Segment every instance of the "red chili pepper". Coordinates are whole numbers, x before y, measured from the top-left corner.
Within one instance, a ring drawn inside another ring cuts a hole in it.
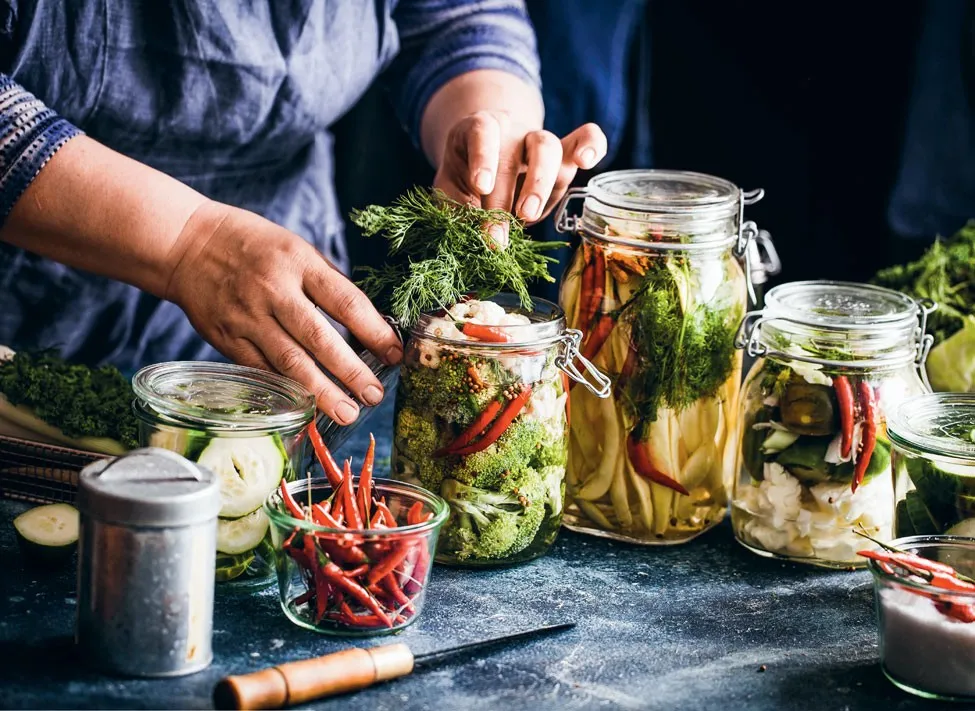
[[[416,501],[410,508],[407,513],[407,523],[414,520],[419,522],[422,516],[424,505],[422,501]]]
[[[481,341],[493,343],[505,343],[511,340],[510,336],[503,328],[468,322],[457,324],[458,329],[467,336]]]
[[[957,573],[953,570],[951,575],[941,572],[930,572],[931,577],[929,581],[932,586],[947,590],[958,592],[971,592],[975,591],[975,585],[961,580],[956,577]]]
[[[382,500],[376,502],[376,506],[382,513],[386,526],[390,528],[395,528],[397,525],[395,518],[386,504],[384,497]]]
[[[876,443],[878,421],[875,393],[872,387],[864,380],[858,383],[858,391],[861,409],[864,419],[861,449],[856,463],[852,485],[852,490],[854,493],[863,481],[867,469],[871,460]]]
[[[351,459],[344,461],[344,470],[343,474],[344,478],[339,490],[341,492],[343,509],[348,520],[349,527],[358,530],[364,528],[363,520],[359,512],[353,493],[353,488],[351,466]]]
[[[465,456],[482,451],[497,441],[499,437],[503,434],[514,419],[521,413],[533,393],[531,386],[526,385],[517,396],[510,400],[498,417],[479,440],[465,447],[454,450],[451,454]]]
[[[372,517],[370,521],[370,528],[387,528],[384,522],[383,512],[377,508]]]
[[[566,398],[565,406],[566,418],[567,423],[571,423],[570,391],[571,387],[570,380],[568,374],[563,371],[562,370],[561,375],[563,387],[563,392]]]
[[[410,598],[406,596],[396,579],[395,575],[391,573],[383,578],[380,583],[388,592],[398,606],[407,610],[412,613],[416,611]]]
[[[341,569],[335,564],[330,562],[323,568],[323,573],[335,586],[345,591],[370,610],[378,617],[383,620],[387,627],[391,627],[392,623],[374,596],[356,582],[344,576]]]
[[[616,323],[612,315],[608,314],[602,314],[594,327],[590,332],[580,352],[582,357],[588,360],[592,360],[599,352],[611,333]]]
[[[280,493],[283,501],[291,516],[296,519],[301,520],[306,520],[306,513],[298,504],[288,489],[286,480],[282,479],[280,486]]]
[[[964,623],[970,623],[975,622],[975,605],[949,601],[940,600],[935,602],[935,607],[943,614]]]
[[[345,534],[317,533],[320,544],[327,553],[344,564],[351,565],[360,565],[368,562],[368,557],[358,544],[356,537],[351,534]],[[316,524],[325,527],[336,529],[345,528],[333,518],[324,508],[322,504],[316,504],[313,508],[313,519]]]
[[[638,441],[635,430],[627,437],[627,453],[635,472],[640,476],[650,481],[666,487],[686,496],[689,495],[689,491],[678,481],[659,471],[652,465],[644,444]]]
[[[369,572],[370,568],[368,564],[364,564],[350,570],[343,570],[344,574],[348,577],[357,578],[367,574]]]
[[[304,593],[300,595],[294,599],[293,604],[296,606],[307,603],[308,602],[315,597],[315,589],[309,589]]]
[[[356,493],[358,501],[358,509],[364,522],[370,521],[370,504],[372,500],[372,478],[375,454],[375,437],[370,432],[370,443],[366,454],[364,460],[359,479],[358,489]]]
[[[845,458],[849,457],[852,449],[853,433],[855,415],[854,410],[854,394],[852,386],[849,380],[846,376],[839,375],[834,378],[834,389],[838,400],[841,429],[841,456]]]
[[[893,564],[909,570],[915,574],[924,573],[923,577],[936,576],[951,578],[964,587],[958,589],[975,590],[975,584],[957,579],[958,573],[952,566],[911,553],[899,551],[877,550],[864,550],[858,552],[858,555],[878,562]]]
[[[457,450],[467,445],[485,430],[501,409],[502,403],[498,400],[492,400],[484,409],[458,437],[444,447],[434,452],[434,457],[442,457],[453,453]]]
[[[600,249],[594,245],[590,245],[592,260],[586,267],[589,271],[588,280],[584,270],[582,288],[580,295],[580,306],[578,328],[587,333],[591,327],[593,319],[602,305],[605,288],[605,260]]]
[[[407,543],[400,543],[394,547],[392,552],[384,558],[369,571],[366,577],[367,584],[373,585],[390,573],[404,560],[409,552],[411,546]]]
[[[337,489],[342,480],[342,474],[325,444],[313,420],[309,425],[307,429],[311,441],[317,458],[329,482],[333,489]]]

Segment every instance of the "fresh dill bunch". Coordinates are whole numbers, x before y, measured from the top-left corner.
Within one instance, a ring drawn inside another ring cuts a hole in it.
[[[413,326],[423,312],[452,306],[470,293],[481,300],[505,291],[517,294],[524,309],[533,308],[526,282],[535,278],[553,282],[547,265],[558,260],[542,253],[565,245],[561,242],[535,242],[525,235],[523,224],[506,211],[485,209],[453,201],[441,192],[414,188],[387,206],[372,205],[352,212],[351,219],[367,238],[379,234],[386,238],[390,256],[403,258],[378,268],[363,267],[357,270],[364,276],[356,283],[374,302],[380,310],[391,315],[404,329]],[[484,224],[509,223],[509,243],[505,249],[498,249],[485,239]]]
[[[900,291],[916,299],[929,298],[938,304],[938,309],[928,317],[928,331],[933,334],[936,345],[963,328],[967,314],[972,314],[975,301],[975,221],[970,221],[948,240],[938,238],[918,260],[905,265],[897,265],[880,270],[871,283]]]
[[[702,398],[714,396],[732,373],[735,361],[735,339],[738,319],[734,307],[715,304],[698,304],[685,313],[680,293],[691,279],[685,257],[675,257],[673,270],[662,260],[655,260],[640,289],[622,315],[630,321],[632,345],[641,355],[642,367],[638,367],[628,382],[626,402],[633,415],[643,427],[655,421],[661,408],[667,407],[680,411]]]

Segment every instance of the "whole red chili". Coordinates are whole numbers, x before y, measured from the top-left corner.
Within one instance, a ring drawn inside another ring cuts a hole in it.
[[[629,460],[638,475],[650,481],[673,490],[686,496],[690,493],[681,483],[656,469],[651,462],[645,446],[637,438],[635,429],[627,438],[626,448]]]
[[[855,465],[854,475],[852,483],[852,490],[854,493],[862,483],[874,451],[876,443],[878,422],[878,414],[874,389],[864,380],[858,383],[858,391],[861,409],[864,419],[861,449]]]
[[[372,478],[375,454],[375,437],[370,432],[370,443],[364,459],[359,479],[359,484],[356,493],[359,511],[364,522],[370,522],[370,504],[372,500]]]
[[[454,450],[452,454],[464,456],[482,451],[496,442],[501,435],[505,432],[510,424],[520,413],[526,405],[532,394],[532,386],[525,385],[519,394],[509,401],[498,417],[479,440],[465,447]]]
[[[387,627],[391,627],[392,623],[374,596],[359,584],[343,575],[341,568],[330,562],[323,569],[324,575],[337,587],[343,590],[369,609],[378,617],[383,620]]]
[[[442,457],[453,453],[457,450],[467,445],[483,432],[500,411],[502,406],[501,400],[492,400],[484,409],[458,437],[446,446],[434,452],[434,457]]]
[[[616,322],[613,316],[609,314],[602,314],[599,318],[595,326],[591,331],[581,350],[581,356],[587,360],[592,360],[599,352],[611,333],[614,327]]]
[[[854,410],[854,394],[852,386],[848,378],[842,375],[837,375],[834,379],[834,389],[838,400],[841,429],[841,456],[845,459],[850,456],[852,447],[853,433],[855,415]]]
[[[371,585],[376,583],[394,570],[406,557],[412,546],[407,542],[401,542],[396,545],[390,553],[370,569],[366,576],[367,583]]]
[[[468,336],[477,340],[492,343],[505,343],[511,340],[509,334],[503,328],[468,322],[457,324],[458,329]]]
[[[321,436],[313,419],[307,429],[311,441],[317,458],[332,488],[336,489],[342,480],[342,474]]]
[[[290,515],[295,519],[302,520],[306,520],[306,514],[293,497],[288,488],[286,480],[282,479],[280,486],[280,495]]]

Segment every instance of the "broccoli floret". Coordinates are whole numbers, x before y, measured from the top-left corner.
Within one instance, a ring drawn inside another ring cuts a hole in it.
[[[551,510],[551,515],[556,516],[562,513],[564,497],[564,480],[566,471],[563,465],[546,466],[539,471],[545,491],[545,504]]]
[[[448,422],[466,425],[474,419],[494,396],[495,392],[492,388],[484,387],[473,381],[469,372],[472,362],[469,358],[445,352],[436,368],[419,365],[404,369],[402,380],[405,395],[412,407],[430,411]]]
[[[462,482],[477,487],[498,490],[507,484],[506,478],[513,472],[523,470],[538,451],[539,440],[544,436],[544,426],[536,420],[520,417],[512,422],[496,443],[479,452],[461,458],[454,469],[452,476]]]
[[[539,469],[552,466],[564,467],[567,457],[568,440],[564,432],[553,437],[550,428],[545,428],[545,436],[539,441],[539,445],[533,455],[531,462],[532,466]]]
[[[444,479],[440,493],[451,506],[451,520],[446,528],[445,546],[458,560],[481,559],[497,559],[509,557],[526,549],[534,540],[546,515],[545,501],[547,494],[544,482],[538,472],[528,467],[511,476],[511,483],[501,491],[491,491],[468,485],[454,479]]]
[[[397,454],[397,466],[401,474],[405,474],[418,481],[423,487],[437,492],[445,475],[444,460],[434,458],[433,453],[440,447],[439,434],[433,422],[423,417],[412,408],[404,407],[398,411],[395,426],[395,443]]]

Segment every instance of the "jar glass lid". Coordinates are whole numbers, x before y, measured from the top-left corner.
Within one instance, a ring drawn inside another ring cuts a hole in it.
[[[588,182],[589,195],[596,200],[610,206],[625,209],[659,212],[680,212],[690,210],[717,211],[731,216],[739,211],[740,189],[729,181],[714,176],[686,171],[656,170],[635,169],[609,172],[595,177]]]
[[[901,323],[915,323],[918,312],[918,305],[913,299],[901,293],[880,287],[864,284],[819,280],[794,282],[774,287],[766,294],[765,305],[766,314],[812,325],[820,325],[835,328],[857,329]]]
[[[892,442],[909,450],[938,457],[964,460],[968,463],[975,463],[975,393],[929,393],[908,400],[888,416],[887,429]]]
[[[293,380],[262,370],[224,363],[185,361],[155,364],[141,369],[133,378],[133,389],[138,400],[160,415],[188,425],[209,429],[253,432],[300,427],[311,421],[315,411],[314,398],[308,390]]]

